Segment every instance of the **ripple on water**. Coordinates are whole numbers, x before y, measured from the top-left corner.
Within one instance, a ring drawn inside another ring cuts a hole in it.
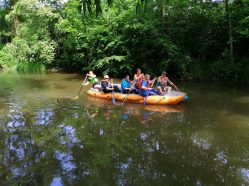
[[[79,103],[80,102],[75,101],[70,98],[58,98],[57,100],[53,102],[54,105],[65,108],[75,110],[81,110],[82,108]]]
[[[62,182],[61,177],[54,177],[50,185],[51,186],[63,186]]]
[[[249,183],[249,169],[245,168],[241,168],[238,172],[240,176],[241,176],[243,180],[245,185],[248,185]]]

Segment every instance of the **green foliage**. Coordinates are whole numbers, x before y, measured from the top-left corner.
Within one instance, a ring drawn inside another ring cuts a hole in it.
[[[17,64],[16,69],[18,72],[22,72],[24,73],[29,72],[38,73],[42,73],[46,71],[46,66],[44,64],[35,62],[21,62]]]
[[[153,1],[143,0],[134,1],[130,0],[110,0],[106,1],[70,0],[63,4],[59,1],[47,0],[45,5],[34,0],[19,0],[6,17],[11,28],[3,18],[8,12],[7,10],[0,10],[0,20],[5,26],[0,29],[0,37],[5,38],[4,45],[0,53],[0,65],[7,66],[20,62],[37,62],[52,66],[58,66],[70,70],[78,70],[85,71],[92,69],[101,74],[108,73],[113,76],[121,76],[131,72],[139,66],[143,71],[157,76],[161,70],[166,70],[169,74],[178,77],[221,80],[236,79],[244,81],[248,76],[242,75],[249,65],[245,62],[248,58],[249,33],[248,29],[249,19],[249,2],[245,0],[237,0],[229,2],[229,10],[225,7],[225,2],[201,1],[175,1],[157,0]],[[229,36],[228,12],[231,16],[234,63],[231,65]],[[12,35],[13,37],[10,43],[8,38]],[[61,17],[56,14],[60,13]],[[208,69],[208,73],[204,72]]]
[[[108,68],[111,67],[112,67],[119,66],[117,67],[116,67],[118,71],[115,72],[117,73],[123,69],[119,68],[118,67],[124,67],[122,68],[126,67],[121,65],[120,64],[116,65],[116,63],[124,61],[125,57],[123,56],[111,56],[109,57],[105,57],[101,59],[100,59],[95,63],[91,65],[93,65],[92,67],[93,69],[97,69],[101,68],[106,69],[103,73],[104,74],[110,73],[111,70],[112,72],[112,68]],[[116,70],[115,68],[113,69],[115,70]],[[128,66],[127,68],[129,68]]]
[[[85,16],[78,11],[78,7],[79,5],[78,1],[73,0],[68,2],[65,9],[66,18],[61,20],[57,26],[57,27],[60,32],[59,41],[60,45],[63,45],[63,52],[61,56],[60,54],[61,60],[59,62],[66,59],[67,63],[63,63],[64,67],[69,68],[76,68],[80,69],[87,70],[91,68],[95,70],[105,72],[109,72],[117,74],[121,71],[127,72],[131,70],[131,64],[126,56],[127,52],[126,46],[124,44],[124,39],[119,31],[117,27],[120,23],[123,14],[117,10],[109,9],[106,10],[101,17],[96,18],[91,16]]]
[[[16,61],[14,57],[9,53],[8,53],[4,50],[9,50],[5,48],[8,46],[4,47],[0,52],[0,65],[5,68],[7,68],[15,65]]]
[[[58,16],[52,12],[52,9],[46,6],[43,6],[35,0],[19,0],[15,5],[13,9],[6,17],[9,23],[13,25],[14,29],[14,36],[11,42],[6,45],[0,52],[0,64],[6,66],[10,66],[15,65],[21,62],[28,62],[33,63],[35,62],[43,64],[50,64],[54,60],[55,50],[57,44],[50,37],[49,29],[54,20],[58,18]]]
[[[5,17],[8,13],[8,10],[6,9],[2,9],[0,6],[0,26],[1,24],[0,29],[0,51],[3,46],[2,45],[6,43],[10,37],[11,33],[10,30],[11,32],[11,28],[7,23],[5,19]]]

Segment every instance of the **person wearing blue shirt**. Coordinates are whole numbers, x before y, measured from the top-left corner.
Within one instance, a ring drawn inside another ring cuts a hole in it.
[[[124,79],[122,80],[121,85],[121,89],[122,93],[136,93],[136,89],[131,87],[131,82],[129,78],[129,75],[126,75]]]

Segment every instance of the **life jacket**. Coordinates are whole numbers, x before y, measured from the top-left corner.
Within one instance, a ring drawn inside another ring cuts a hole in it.
[[[161,82],[160,82],[162,86],[165,86],[163,87],[167,86],[168,78],[166,77],[163,78],[161,75],[160,80],[161,78]]]
[[[102,90],[106,90],[106,88],[110,86],[110,83],[108,81],[104,80],[102,80],[101,83],[101,88]]]
[[[139,80],[138,84],[138,88],[141,89],[142,89],[142,82],[145,81],[147,82],[147,86],[146,87],[150,88],[150,81],[144,79],[140,79],[142,80]]]

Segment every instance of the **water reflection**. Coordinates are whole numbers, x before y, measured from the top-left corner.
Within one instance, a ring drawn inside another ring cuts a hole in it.
[[[124,108],[122,104],[114,105],[109,101],[93,98],[82,95],[78,101],[67,98],[69,90],[65,90],[66,94],[62,93],[61,84],[68,85],[72,82],[80,83],[79,78],[61,74],[53,77],[44,75],[34,81],[33,77],[1,77],[0,84],[0,185],[166,185],[222,185],[247,185],[249,180],[248,173],[249,167],[248,128],[246,123],[249,119],[245,112],[245,103],[235,102],[228,102],[230,95],[226,98],[223,88],[212,97],[212,88],[200,87],[193,84],[191,91],[191,102],[173,106],[146,106],[127,103]],[[22,94],[23,87],[12,82],[24,83],[27,90]],[[210,90],[206,97],[199,93]],[[238,97],[246,97],[242,91]],[[224,101],[213,102],[217,99],[221,99]],[[58,83],[53,86],[56,77]],[[38,95],[36,89],[40,89]]]

